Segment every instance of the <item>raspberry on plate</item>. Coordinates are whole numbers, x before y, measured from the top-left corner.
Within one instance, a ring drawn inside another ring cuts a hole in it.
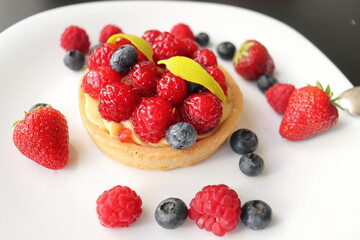
[[[276,84],[269,88],[265,93],[266,99],[269,104],[276,112],[280,114],[284,114],[285,111],[288,104],[289,99],[291,95],[295,89],[295,87],[291,84],[276,83]]]
[[[104,26],[100,33],[99,42],[101,43],[105,43],[108,39],[110,37],[115,34],[117,34],[122,33],[122,29],[117,26],[112,24],[107,24],[109,25]]]
[[[211,130],[219,124],[222,114],[222,107],[220,103],[221,101],[215,95],[210,92],[198,92],[200,93],[191,94],[183,103],[181,109],[181,113],[184,121],[190,123],[196,130],[198,134],[206,133]]]
[[[103,226],[111,228],[120,227],[128,227],[136,221],[142,212],[142,201],[135,191],[128,187],[118,185],[105,191],[100,195],[96,201],[97,205],[96,209],[98,216],[100,222]]]
[[[141,95],[149,97],[150,96],[154,96],[156,93],[156,87],[157,83],[160,78],[160,74],[159,74],[157,66],[154,62],[148,61],[142,61],[140,62],[135,64],[130,70],[127,76],[130,82],[134,87]]]
[[[211,185],[205,186],[202,190],[197,193],[190,203],[189,214],[189,218],[196,221],[197,226],[202,229],[213,232],[216,236],[223,236],[227,233],[235,229],[238,224],[241,212],[241,204],[240,200],[236,191],[223,184],[218,185]]]
[[[144,98],[142,101],[133,113],[132,118],[135,133],[143,140],[151,143],[155,143],[160,142],[161,138],[165,137],[166,130],[174,123],[175,118],[173,108],[169,101],[160,97],[157,96],[153,97]]]
[[[194,53],[192,57],[193,59],[194,60],[200,64],[205,67],[208,66],[213,65],[217,65],[217,58],[215,54],[212,50],[204,48],[196,51]]]
[[[179,39],[175,38],[175,36],[168,32],[162,32],[154,41],[153,45],[152,45],[154,53],[153,57],[155,62],[159,60],[166,59],[170,58],[174,56],[183,56],[185,55],[186,47],[184,43],[184,42]]]
[[[82,82],[81,87],[85,93],[89,94],[92,98],[98,99],[101,89],[107,85],[114,82],[121,82],[121,75],[110,67],[108,66],[101,66],[91,70],[84,75]]]
[[[174,75],[169,72],[169,73],[164,74],[161,78],[157,83],[157,89],[156,87],[157,95],[168,100],[174,105],[175,105],[179,104],[183,102],[187,96],[187,84],[186,80],[185,80],[180,77]]]
[[[190,59],[196,51],[199,50],[199,46],[195,41],[188,38],[185,38],[180,40],[185,44],[186,49],[185,50],[185,56],[189,57]]]
[[[64,31],[61,36],[60,43],[61,47],[67,51],[72,50],[78,50],[84,54],[85,56],[89,51],[90,47],[90,43],[89,38],[85,30],[77,26],[68,26]]]
[[[99,95],[99,104],[98,108],[100,113],[103,118],[109,121],[120,122],[129,119],[137,106],[141,102],[141,97],[138,93],[133,87],[120,82],[115,82],[104,87],[101,91]]]
[[[113,44],[106,43],[95,49],[89,57],[88,62],[88,67],[89,69],[93,69],[100,66],[110,66],[110,60],[113,54],[117,49],[117,46]]]
[[[170,32],[172,34],[177,38],[182,39],[187,38],[193,40],[195,40],[195,37],[189,25],[182,23],[180,23],[173,26]]]

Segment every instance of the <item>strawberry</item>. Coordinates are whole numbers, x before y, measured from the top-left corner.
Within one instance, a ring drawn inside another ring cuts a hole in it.
[[[274,71],[275,66],[272,58],[265,47],[259,42],[255,40],[246,40],[242,45],[239,50],[235,55],[233,61],[234,66],[237,73],[245,79],[253,81],[257,80],[260,76],[265,74],[272,75]]]
[[[306,86],[295,90],[291,95],[280,126],[280,132],[281,136],[291,141],[296,141],[303,140],[324,132],[333,127],[336,123],[338,119],[338,111],[336,107],[338,106],[335,102],[336,99],[332,100],[332,93],[330,90],[329,86],[324,90],[319,82],[314,86]]]
[[[22,154],[43,166],[50,169],[61,169],[67,164],[69,151],[69,137],[67,121],[61,112],[49,106],[44,107],[40,106],[25,115],[24,119],[16,122],[13,134],[13,140],[15,145]]]

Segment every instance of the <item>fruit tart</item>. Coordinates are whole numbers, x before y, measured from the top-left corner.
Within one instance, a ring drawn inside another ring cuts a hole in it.
[[[100,150],[110,157],[124,164],[135,168],[165,170],[194,165],[204,160],[216,152],[232,132],[240,119],[243,101],[241,92],[235,81],[225,69],[218,65],[215,54],[210,49],[200,49],[193,40],[176,38],[170,32],[159,32],[152,34],[146,31],[142,37],[120,33],[110,37],[107,42],[94,50],[89,57],[87,70],[81,81],[79,89],[79,109],[84,124],[89,134]],[[149,36],[155,36],[151,40]]]

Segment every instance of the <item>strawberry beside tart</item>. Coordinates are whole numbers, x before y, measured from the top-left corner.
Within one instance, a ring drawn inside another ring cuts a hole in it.
[[[218,65],[216,59],[209,59],[215,56],[208,53],[202,57],[203,49],[186,48],[184,41],[167,32],[159,32],[157,37],[150,40],[145,37],[146,32],[142,38],[133,35],[123,34],[116,34],[109,38],[107,42],[93,51],[89,58],[88,70],[82,79],[79,91],[79,109],[84,124],[89,134],[98,147],[109,157],[129,166],[144,169],[152,169],[165,170],[194,165],[204,160],[215,153],[232,132],[239,121],[242,110],[242,93],[234,80],[226,70]]]

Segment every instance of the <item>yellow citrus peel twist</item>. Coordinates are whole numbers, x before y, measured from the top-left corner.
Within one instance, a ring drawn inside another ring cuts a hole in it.
[[[187,57],[180,56],[176,56],[168,59],[161,60],[156,63],[159,64],[164,64],[171,73],[187,81],[199,84],[203,86],[209,90],[223,102],[225,103],[227,100],[226,96],[223,90],[217,81],[198,63],[191,59]]]

